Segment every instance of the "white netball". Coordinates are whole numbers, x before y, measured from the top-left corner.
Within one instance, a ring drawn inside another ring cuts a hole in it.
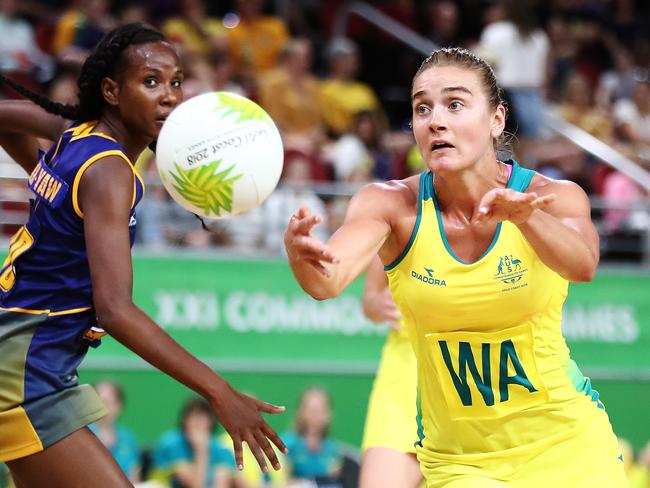
[[[163,124],[156,144],[156,162],[163,185],[174,200],[189,211],[206,218],[225,218],[244,213],[261,204],[275,188],[281,175],[283,164],[283,147],[280,134],[270,116],[258,105],[245,97],[230,92],[211,92],[194,97],[177,106]]]

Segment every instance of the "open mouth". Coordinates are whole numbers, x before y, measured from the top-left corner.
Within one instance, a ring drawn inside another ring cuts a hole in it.
[[[435,151],[448,148],[453,148],[454,146],[448,143],[444,142],[437,142],[433,144],[431,150],[435,152]]]

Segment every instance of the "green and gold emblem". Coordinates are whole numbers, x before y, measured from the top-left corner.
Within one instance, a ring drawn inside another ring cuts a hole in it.
[[[173,185],[175,189],[186,201],[199,208],[207,216],[211,215],[220,216],[222,209],[228,212],[232,212],[233,192],[233,183],[243,175],[230,175],[234,165],[222,171],[218,171],[222,161],[218,160],[189,170],[183,170],[179,165],[175,163],[177,174],[171,173],[175,181]]]

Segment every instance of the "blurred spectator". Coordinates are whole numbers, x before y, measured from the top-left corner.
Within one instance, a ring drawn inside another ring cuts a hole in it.
[[[557,101],[561,99],[568,79],[574,71],[574,59],[577,49],[577,43],[569,28],[564,18],[560,15],[553,15],[548,20],[546,24],[546,30],[549,40],[549,53],[547,66],[548,70],[546,92],[546,98],[551,101]]]
[[[111,0],[79,0],[72,3],[72,7],[61,16],[56,25],[52,41],[51,50],[64,65],[80,67],[89,53],[103,36],[107,32],[115,26],[116,22],[110,13],[111,5]]]
[[[312,54],[312,49],[310,41],[306,39],[293,39],[288,42],[283,49],[279,67],[269,71],[261,76],[259,86],[259,102],[266,109],[280,129],[285,147],[298,149],[308,152],[313,152],[324,138],[324,128],[320,105],[313,102],[318,100],[318,80],[311,74]]]
[[[336,38],[331,40],[327,48],[327,57],[329,65],[329,73],[327,78],[322,81],[320,89],[321,105],[325,121],[329,129],[336,136],[352,131],[357,114],[363,111],[377,111],[381,108],[376,95],[370,86],[356,80],[359,67],[359,58],[356,45],[348,38]]]
[[[343,451],[339,442],[332,438],[330,434],[331,412],[331,403],[328,393],[320,388],[312,388],[305,391],[301,396],[295,421],[295,431],[285,433],[282,437],[288,449],[288,470],[293,481],[310,480],[323,482],[328,481],[327,486],[337,487],[336,481],[340,474],[343,458]]]
[[[460,14],[458,6],[453,0],[435,0],[427,3],[425,7],[426,33],[427,37],[440,47],[451,47],[458,46],[462,44],[460,37]]]
[[[296,210],[302,207],[307,207],[315,214],[322,215],[323,221],[312,230],[312,234],[323,241],[329,237],[327,219],[327,211],[323,202],[309,186],[313,181],[314,167],[318,162],[302,152],[295,150],[288,150],[285,155],[285,160],[280,185],[260,207],[254,209],[246,214],[225,220],[211,220],[208,225],[211,232],[225,232],[229,237],[230,244],[240,252],[257,249],[273,254],[279,254],[284,253],[283,235],[288,221]]]
[[[264,0],[236,0],[236,14],[229,14],[224,20],[227,30],[227,35],[231,56],[237,71],[245,80],[254,84],[260,74],[276,66],[282,49],[289,37],[288,31],[282,19],[274,16],[263,15],[262,9]]]
[[[54,73],[54,64],[52,59],[40,50],[36,43],[34,32],[31,24],[19,17],[19,7],[18,0],[0,0],[0,71],[3,75],[7,76],[29,88],[38,91],[38,83],[43,83],[51,79]]]
[[[540,139],[543,120],[544,100],[543,90],[546,82],[547,73],[546,69],[549,52],[549,41],[545,32],[539,27],[535,7],[535,0],[501,0],[499,3],[501,19],[486,26],[481,36],[480,45],[484,55],[493,63],[500,86],[503,88],[510,107],[506,128],[510,133],[516,133],[520,140],[520,157],[528,163],[533,162],[535,158],[532,152],[531,141]]]
[[[179,14],[167,20],[164,24],[162,30],[169,40],[177,44],[183,51],[206,58],[211,53],[215,51],[223,51],[227,49],[226,30],[220,20],[206,15],[204,4],[203,0],[179,0]]]
[[[560,106],[561,113],[567,121],[579,127],[600,140],[609,144],[613,143],[614,128],[608,113],[603,111],[596,105],[593,90],[584,76],[576,72],[568,81],[564,99]]]
[[[632,54],[625,48],[621,46],[614,51],[614,66],[600,76],[597,92],[597,104],[605,109],[610,109],[614,103],[621,99],[632,99],[637,79],[642,76],[642,72],[640,68],[636,66]]]
[[[167,432],[161,438],[154,450],[153,457],[154,471],[152,475],[153,479],[162,482],[167,482],[171,488],[221,488],[228,487],[234,477],[235,462],[232,452],[227,448],[221,445],[213,435],[217,424],[210,406],[203,398],[192,398],[185,403],[181,416],[179,429]]]
[[[393,156],[384,146],[384,131],[380,116],[375,112],[363,111],[357,114],[354,131],[339,138],[330,148],[326,157],[333,166],[336,179],[340,181],[359,183],[369,182],[373,179],[386,180],[393,179]]]
[[[227,52],[221,51],[215,51],[207,58],[211,68],[210,73],[210,83],[212,91],[226,91],[246,96],[243,86],[235,79],[235,73],[234,66]]]
[[[618,129],[624,142],[629,143],[634,153],[650,161],[650,75],[646,72],[643,77],[638,79],[635,85],[634,91],[632,99],[621,99],[614,106],[614,114]]]
[[[125,400],[124,393],[119,384],[111,381],[100,381],[95,386],[97,393],[107,409],[107,415],[97,422],[88,426],[91,430],[109,450],[131,482],[135,483],[140,480],[140,453],[137,441],[131,430],[118,422],[124,406]]]
[[[649,441],[638,454],[636,462],[632,463],[628,470],[626,470],[630,484],[630,488],[650,488],[650,443]]]

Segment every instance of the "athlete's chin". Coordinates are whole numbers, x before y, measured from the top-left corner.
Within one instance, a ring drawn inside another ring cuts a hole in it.
[[[436,158],[434,154],[427,163],[428,168],[435,173],[447,172],[460,170],[464,167],[463,163],[456,158],[452,158],[447,156],[440,156]]]

